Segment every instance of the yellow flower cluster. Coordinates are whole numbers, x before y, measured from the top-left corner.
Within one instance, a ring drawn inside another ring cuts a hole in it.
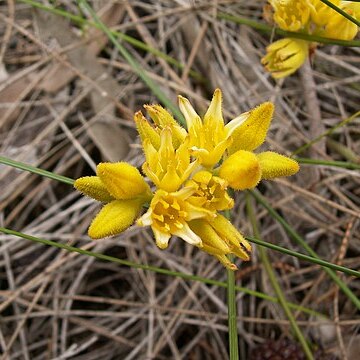
[[[225,125],[222,114],[222,95],[218,88],[214,93],[211,103],[202,120],[187,99],[179,95],[179,107],[186,121],[187,129],[182,128],[166,110],[157,104],[144,106],[152,120],[152,125],[139,111],[135,115],[135,121],[141,140],[146,160],[141,169],[154,186],[152,191],[145,179],[136,168],[127,163],[100,163],[97,167],[97,176],[83,177],[76,180],[75,187],[81,192],[105,204],[90,226],[89,237],[96,239],[118,234],[136,222],[140,226],[151,226],[157,246],[163,250],[167,247],[171,236],[176,236],[217,258],[227,268],[235,270],[237,266],[228,259],[227,254],[233,254],[245,261],[249,260],[250,245],[231,223],[220,212],[233,208],[234,200],[228,195],[228,188],[242,190],[254,188],[260,180],[295,174],[299,168],[297,162],[285,156],[272,152],[264,152],[257,154],[252,152],[264,142],[273,115],[274,107],[272,103],[267,102],[233,119]],[[142,208],[147,209],[141,216]]]
[[[356,35],[358,31],[357,25],[350,21],[333,9],[319,0],[268,0],[273,10],[273,19],[279,28],[288,31],[295,31],[330,38],[344,40],[352,40]],[[267,47],[267,54],[262,58],[262,62],[266,68],[272,75],[276,79],[285,77],[295,72],[304,63],[309,53],[309,49],[315,45],[310,42],[302,40],[290,38],[284,38],[273,43]],[[360,3],[347,1],[331,0],[332,3],[358,20],[360,19]]]

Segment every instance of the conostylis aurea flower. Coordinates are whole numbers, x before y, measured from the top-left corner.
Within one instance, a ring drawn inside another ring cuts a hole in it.
[[[340,40],[350,40],[354,39],[358,32],[358,26],[330,7],[319,0],[268,0],[271,6],[271,10],[265,10],[266,18],[271,17],[276,26],[283,30],[302,33]],[[283,78],[290,75],[300,68],[310,53],[310,49],[314,50],[318,44],[312,42],[291,38],[285,38],[274,42],[266,48],[267,53],[261,60],[262,63],[275,79]],[[360,19],[360,3],[356,2],[335,0],[331,0],[332,3],[358,20]],[[269,17],[268,11],[272,12]]]
[[[179,96],[179,107],[186,120],[187,126],[186,130],[177,123],[170,113],[159,105],[144,106],[153,122],[148,121],[141,112],[137,112],[134,118],[140,137],[145,157],[145,161],[142,166],[143,175],[133,166],[125,162],[113,163],[100,163],[97,167],[97,175],[77,179],[74,186],[82,193],[105,204],[90,225],[88,234],[92,238],[97,239],[121,233],[134,223],[140,226],[150,226],[154,234],[156,245],[162,249],[166,249],[172,236],[176,236],[215,257],[226,267],[233,270],[238,268],[226,256],[232,254],[245,261],[250,259],[251,246],[240,233],[221,213],[234,207],[234,201],[228,193],[228,189],[241,190],[254,188],[260,180],[295,174],[299,169],[297,161],[271,151],[256,153],[252,152],[263,143],[272,119],[274,107],[272,103],[266,102],[251,110],[242,114],[225,124],[222,114],[222,93],[218,88],[214,93],[211,103],[203,118],[199,116],[186,98]]]

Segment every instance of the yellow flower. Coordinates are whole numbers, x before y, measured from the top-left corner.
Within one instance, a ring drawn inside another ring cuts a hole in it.
[[[258,154],[252,152],[264,142],[272,118],[274,107],[272,103],[266,102],[248,112],[242,114],[225,125],[223,120],[221,103],[222,99],[221,91],[217,88],[202,121],[186,98],[179,97],[180,108],[187,122],[188,132],[177,124],[171,114],[158,105],[145,105],[146,109],[153,121],[153,125],[139,112],[135,114],[135,121],[142,143],[146,160],[143,165],[143,171],[156,187],[154,194],[138,170],[128,163],[100,163],[97,167],[97,176],[83,177],[75,181],[75,187],[84,194],[105,203],[89,227],[89,236],[95,239],[118,234],[133,224],[145,205],[150,204],[147,210],[137,221],[138,226],[151,226],[158,248],[165,249],[168,245],[171,236],[177,236],[189,243],[214,256],[227,268],[235,270],[236,266],[226,256],[233,254],[245,261],[249,260],[250,245],[231,223],[218,213],[234,207],[234,201],[227,192],[228,187],[240,190],[252,188],[262,179],[272,179],[276,177],[292,175],[298,171],[298,164],[294,160],[269,151]],[[214,169],[217,164],[221,165]]]
[[[281,29],[289,31],[297,31],[305,27],[308,22],[310,14],[310,5],[308,0],[271,0],[269,1],[272,6],[274,10],[274,20],[278,25]]]
[[[88,235],[94,239],[98,239],[119,234],[131,226],[139,215],[144,202],[140,199],[129,199],[125,200],[115,200],[103,206],[103,207],[93,220],[88,230]]]
[[[333,9],[331,16],[332,17],[328,17],[327,21],[324,25],[324,30],[320,34],[326,37],[344,40],[350,40],[354,39],[358,32],[358,26],[334,10]],[[342,1],[339,7],[350,15],[356,18],[360,18],[360,4],[351,3],[351,2]]]
[[[144,203],[150,200],[152,196],[150,188],[136,168],[125,162],[117,163],[100,163],[97,167],[97,176],[90,176],[77,179],[74,184],[75,188],[82,193],[106,204],[94,219],[89,228],[88,233],[91,238],[97,239],[118,234],[127,229],[134,221],[139,214]]]
[[[144,107],[147,111],[151,118],[160,130],[168,126],[171,130],[174,148],[178,148],[182,144],[186,137],[187,133],[185,129],[179,125],[170,113],[165,109],[159,105],[144,105]]]
[[[214,256],[226,267],[232,270],[236,270],[237,269],[236,265],[230,262],[226,255],[233,254],[246,262],[250,259],[249,254],[251,251],[251,246],[230,222],[222,215],[218,214],[213,220],[209,221],[205,219],[200,219],[194,220],[189,223],[190,228],[202,239],[202,244],[198,245],[200,249]]]
[[[188,198],[188,201],[192,204],[196,206],[213,212],[227,210],[225,209],[230,209],[234,206],[234,202],[232,198],[228,195],[227,190],[227,182],[223,179],[219,177],[215,176],[211,173],[207,171],[199,171],[186,183],[186,187],[193,188],[194,192],[191,197]]]
[[[309,52],[309,43],[307,41],[296,39],[285,38],[270,44],[267,48],[267,54],[261,59],[261,63],[265,66],[266,70],[270,72],[273,78],[277,79],[285,77],[295,72],[303,64],[307,57]]]
[[[179,147],[183,142],[186,138],[187,134],[186,130],[179,125],[169,112],[159,105],[144,105],[144,107],[147,111],[154,123],[155,127],[151,126],[147,119],[143,115],[140,110],[135,114],[134,119],[143,144],[145,140],[150,141],[154,148],[158,150],[160,146],[160,134],[162,129],[167,128],[171,129],[173,145],[175,149]]]
[[[190,162],[190,154],[188,148],[188,141],[186,140],[175,150],[173,145],[171,128],[167,127],[161,130],[160,139],[160,146],[158,150],[153,146],[150,140],[144,139],[143,145],[146,161],[143,165],[143,171],[151,180],[155,184],[157,188],[172,192],[178,190],[181,185],[185,182],[198,165],[197,161]]]
[[[179,107],[185,118],[187,125],[189,140],[189,144],[191,148],[192,155],[199,159],[201,163],[204,167],[210,168],[217,164],[223,155],[226,149],[230,146],[232,141],[231,136],[232,132],[248,117],[248,113],[242,114],[225,125],[223,120],[221,102],[222,104],[222,94],[220,89],[216,89],[209,107],[202,121],[190,103],[189,100],[179,95]]]
[[[202,242],[201,238],[192,231],[188,225],[188,221],[199,218],[209,216],[210,212],[192,205],[191,203],[186,200],[195,192],[192,188],[184,188],[176,192],[168,192],[161,189],[156,191],[150,205],[148,211],[136,222],[140,226],[151,226],[154,234],[157,246],[162,249],[165,249],[168,245],[169,240],[172,235],[178,236],[190,244],[200,246]]]
[[[328,22],[331,17],[336,11],[320,0],[310,0],[310,16],[311,20],[315,25],[319,26],[323,26]],[[330,0],[334,5],[339,6],[340,4],[340,0]]]

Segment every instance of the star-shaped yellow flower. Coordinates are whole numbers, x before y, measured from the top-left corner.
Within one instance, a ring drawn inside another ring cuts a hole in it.
[[[203,121],[194,109],[188,99],[179,95],[179,107],[185,118],[187,125],[190,148],[193,156],[199,159],[202,165],[209,169],[219,162],[227,148],[231,145],[232,141],[231,135],[248,117],[247,112],[235,118],[225,125],[222,113],[222,94],[220,89],[216,89],[209,107],[205,115]]]
[[[273,19],[280,29],[289,31],[293,31],[335,39],[348,40],[352,40],[358,32],[358,26],[320,0],[269,0],[273,11]],[[283,78],[290,75],[300,68],[308,56],[310,48],[315,51],[317,44],[312,42],[296,39],[285,38],[274,42],[266,48],[266,54],[261,61],[267,71],[271,73],[272,77],[276,79]],[[356,2],[335,0],[331,0],[332,4],[338,7],[357,19],[360,19],[360,4]]]
[[[169,240],[172,235],[178,236],[190,244],[199,246],[203,245],[200,237],[190,229],[188,222],[195,219],[212,215],[209,211],[193,205],[186,200],[194,193],[194,189],[190,188],[184,188],[176,192],[168,192],[160,189],[156,191],[148,210],[137,222],[139,226],[151,226],[154,234],[157,246],[164,250],[168,245]]]
[[[142,167],[143,172],[153,184],[154,193],[137,168],[127,163],[100,163],[97,167],[97,176],[82,177],[75,181],[75,187],[83,193],[105,204],[91,224],[88,232],[90,237],[97,239],[121,233],[135,222],[140,226],[150,226],[154,234],[156,245],[162,249],[166,249],[172,236],[176,236],[217,258],[226,267],[235,271],[236,267],[226,255],[233,254],[246,262],[250,257],[251,246],[238,231],[220,212],[233,208],[234,200],[228,195],[228,187],[238,190],[253,188],[262,179],[270,179],[280,176],[287,176],[298,172],[298,164],[293,160],[282,155],[269,151],[256,154],[252,152],[264,142],[273,115],[274,107],[272,103],[266,102],[225,124],[222,114],[222,91],[216,89],[210,105],[202,120],[197,114],[187,99],[179,96],[180,108],[187,122],[187,130],[178,125],[172,115],[159,105],[146,105],[145,107],[153,122],[152,125],[139,111],[135,115],[135,121],[141,139],[145,157],[145,161]]]

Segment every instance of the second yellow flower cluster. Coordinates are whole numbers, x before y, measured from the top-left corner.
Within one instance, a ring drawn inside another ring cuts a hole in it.
[[[154,185],[153,190],[138,170],[128,163],[102,163],[97,166],[97,176],[84,177],[76,180],[75,187],[82,193],[106,204],[90,225],[89,236],[96,239],[118,234],[136,222],[140,226],[151,226],[158,247],[165,250],[172,235],[176,236],[214,256],[226,267],[235,270],[237,266],[228,260],[227,254],[234,254],[243,260],[249,260],[250,245],[231,223],[220,212],[233,208],[234,200],[228,195],[228,188],[243,190],[255,187],[261,179],[270,179],[280,176],[288,176],[297,172],[299,167],[296,161],[273,152],[263,152],[256,155],[253,151],[264,142],[272,117],[274,108],[272,103],[266,102],[248,112],[242,114],[225,125],[222,114],[222,95],[218,88],[214,93],[211,103],[202,120],[187,99],[179,95],[179,106],[187,125],[187,130],[180,126],[166,110],[157,104],[144,106],[152,120],[152,125],[139,111],[135,115],[135,121],[141,139],[146,160],[142,167],[143,172]],[[142,208],[148,209],[141,215]]]
[[[352,40],[356,35],[358,31],[358,26],[321,1],[319,0],[269,0],[272,10],[272,16],[275,23],[283,30],[295,32],[300,32],[330,38],[344,40]],[[304,62],[309,54],[309,50],[314,44],[308,41],[291,38],[284,38],[273,43],[267,47],[267,54],[262,58],[262,62],[274,78],[283,78],[295,72]],[[332,3],[350,15],[359,20],[360,18],[360,3],[347,1],[331,0]]]

